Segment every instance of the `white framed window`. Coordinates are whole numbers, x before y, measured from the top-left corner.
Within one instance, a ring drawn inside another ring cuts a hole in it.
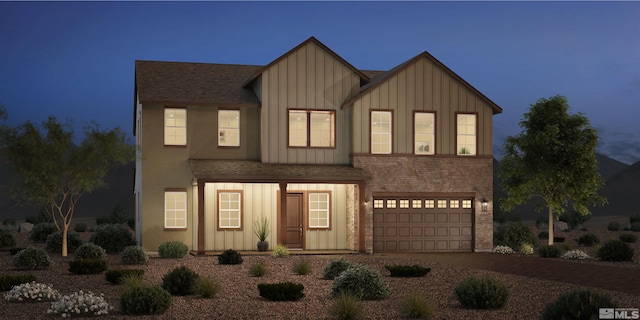
[[[167,229],[185,229],[187,226],[187,191],[165,191],[164,196],[164,227]]]
[[[392,150],[392,111],[371,111],[371,154],[391,154]]]
[[[164,145],[186,145],[187,141],[187,110],[183,108],[164,108]]]
[[[288,117],[288,133],[289,147],[305,147],[330,148],[335,146],[335,111],[311,110],[289,110]]]
[[[476,155],[476,140],[477,142],[476,133],[476,114],[458,114],[456,119],[457,123],[457,145],[456,149],[458,155]]]
[[[412,200],[412,208],[422,208],[422,200],[417,199],[413,199],[415,200]]]
[[[394,199],[388,199],[390,200],[386,200],[386,208],[396,208],[396,203],[398,202]]]
[[[449,206],[450,208],[454,208],[455,209],[460,207],[460,201],[458,200],[450,200]]]
[[[425,199],[425,208],[430,209],[436,208],[435,207],[435,200],[431,199],[427,199],[426,201]]]
[[[308,227],[311,229],[326,229],[330,228],[330,193],[326,192],[309,192],[308,197]]]
[[[469,199],[464,199],[466,200],[462,200],[462,208],[465,209],[470,209],[472,206],[472,201]]]
[[[409,208],[409,200],[407,199],[401,199],[399,202],[399,208]]]
[[[380,199],[375,199],[374,202],[374,208],[384,208],[384,200]]]
[[[240,110],[218,110],[218,146],[231,147],[236,147],[240,146]]]
[[[414,153],[417,155],[433,155],[435,152],[435,113],[431,112],[416,112],[414,118]]]
[[[447,208],[447,200],[437,200],[437,208]]]
[[[236,191],[218,190],[218,229],[223,230],[242,230],[242,191]]]

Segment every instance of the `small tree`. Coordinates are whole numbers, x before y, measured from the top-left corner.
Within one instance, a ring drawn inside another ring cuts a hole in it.
[[[597,170],[595,151],[598,139],[597,133],[583,114],[568,114],[569,105],[565,97],[557,95],[548,99],[543,98],[533,104],[520,123],[523,132],[515,136],[508,137],[505,142],[505,155],[500,164],[500,178],[506,196],[501,203],[502,209],[508,211],[532,198],[543,200],[537,204],[537,208],[548,207],[549,229],[548,245],[553,245],[553,229],[554,213],[560,215],[569,204],[575,211],[583,215],[590,214],[588,206],[605,203],[605,199],[598,195],[597,191],[604,183]]]
[[[79,146],[73,143],[73,133],[68,124],[61,124],[53,117],[49,117],[40,127],[29,121],[15,127],[3,126],[0,132],[0,150],[17,175],[13,185],[12,196],[22,202],[41,206],[52,217],[57,229],[62,233],[62,256],[67,256],[67,235],[69,226],[72,220],[75,207],[81,196],[105,185],[104,176],[113,168],[133,160],[134,156],[134,147],[127,143],[123,131],[118,128],[110,130],[102,130],[94,123],[84,129],[85,138]],[[6,111],[0,110],[0,117],[6,118]]]

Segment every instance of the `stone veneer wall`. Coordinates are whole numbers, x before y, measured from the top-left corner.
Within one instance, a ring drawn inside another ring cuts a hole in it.
[[[356,196],[357,186],[350,184],[346,186],[346,219],[347,239],[346,241],[347,245],[347,249],[352,250],[357,250],[357,236],[356,238],[357,230],[356,219],[358,210],[357,209],[357,194]]]
[[[353,155],[353,166],[367,170],[372,176],[372,180],[367,181],[365,198],[375,193],[387,192],[402,193],[422,193],[426,192],[435,193],[475,193],[475,208],[474,252],[491,252],[493,244],[493,159],[489,157],[447,156],[388,156]],[[365,242],[366,252],[373,253],[373,209],[367,205],[365,216],[366,217]],[[480,202],[484,197],[489,201],[489,208],[486,212],[482,212]]]

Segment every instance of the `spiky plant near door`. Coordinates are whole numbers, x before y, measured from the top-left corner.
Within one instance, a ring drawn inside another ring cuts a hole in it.
[[[267,217],[263,215],[259,220],[254,221],[254,234],[258,237],[259,241],[257,245],[259,251],[268,251],[268,243],[266,240],[270,233],[269,222]]]

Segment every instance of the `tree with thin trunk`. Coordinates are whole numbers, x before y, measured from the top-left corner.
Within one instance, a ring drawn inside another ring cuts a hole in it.
[[[61,124],[54,117],[50,117],[39,126],[29,121],[17,126],[3,125],[0,131],[0,148],[1,154],[16,174],[11,193],[14,198],[22,203],[40,206],[52,217],[56,227],[62,233],[62,256],[67,256],[67,235],[77,202],[84,194],[105,186],[104,177],[108,171],[134,159],[134,146],[126,142],[124,132],[119,128],[103,131],[95,122],[84,128],[84,139],[79,146],[73,143],[73,131],[68,124]],[[6,120],[6,109],[3,114]]]
[[[589,206],[603,204],[607,201],[596,193],[604,183],[598,172],[595,151],[598,140],[597,131],[591,126],[587,117],[580,113],[576,114],[568,114],[569,105],[567,98],[559,94],[548,99],[542,98],[532,105],[520,123],[522,133],[507,138],[504,145],[505,156],[500,162],[500,170],[499,174],[502,186],[506,194],[500,204],[503,210],[510,211],[516,206],[533,199],[538,200],[535,207],[539,210],[546,207],[548,211],[548,244],[552,245],[554,240],[553,231],[554,220],[569,206],[582,215],[590,215]]]

